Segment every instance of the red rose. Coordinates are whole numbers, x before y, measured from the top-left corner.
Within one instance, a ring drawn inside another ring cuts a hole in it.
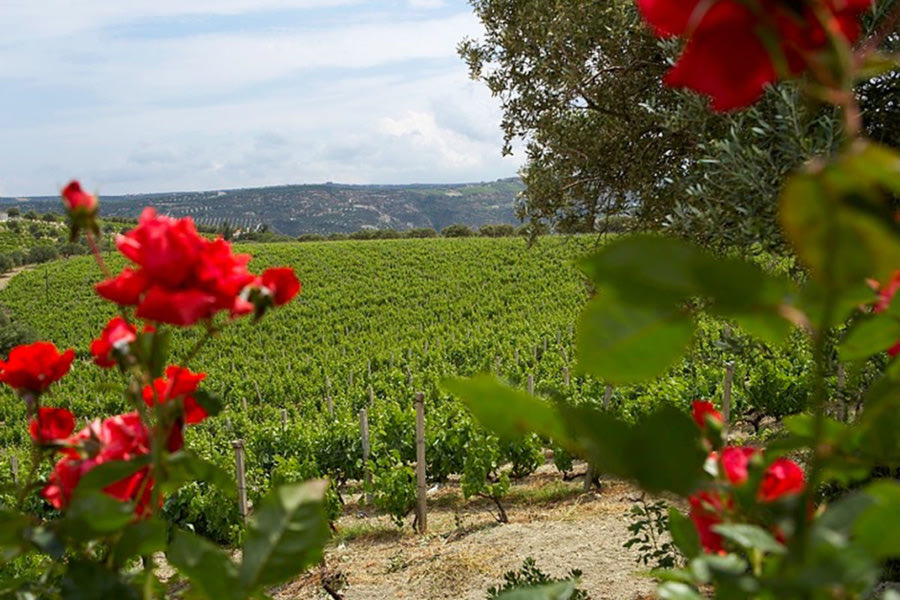
[[[805,70],[813,54],[828,46],[829,39],[813,7],[806,3],[789,3],[777,0],[760,0],[757,6],[751,7],[738,0],[714,0],[707,2],[692,0],[677,2],[670,0],[638,0],[638,5],[645,18],[660,36],[689,36],[683,53],[666,77],[666,84],[675,87],[686,87],[710,96],[713,110],[726,111],[747,106],[760,98],[765,87],[782,77],[796,75]],[[825,0],[819,4],[831,17],[830,27],[851,44],[859,35],[858,17],[871,5],[871,0]],[[778,73],[770,53],[760,36],[773,36],[787,72]]]
[[[723,522],[722,515],[726,508],[726,504],[720,495],[714,492],[700,492],[689,497],[690,511],[690,517],[694,524],[699,536],[702,547],[707,553],[717,553],[724,552],[722,544],[722,537],[711,528]]]
[[[7,361],[0,360],[0,380],[20,392],[26,391],[36,394],[42,393],[54,382],[60,379],[69,371],[75,355],[74,350],[69,349],[60,354],[53,343],[40,341],[29,345],[17,346],[10,351]]]
[[[108,418],[101,422],[96,421],[70,438],[68,442],[71,448],[64,452],[64,456],[55,466],[42,493],[43,497],[57,509],[66,508],[82,476],[98,465],[111,461],[125,461],[150,454],[150,435],[137,413],[128,413]],[[146,516],[153,486],[153,480],[149,466],[104,488],[105,493],[121,501],[135,502],[135,515]]]
[[[94,358],[94,362],[99,366],[105,368],[113,367],[117,361],[114,355],[114,351],[120,354],[126,354],[130,344],[136,340],[136,329],[122,318],[117,316],[111,319],[103,329],[100,338],[93,340],[89,348]]]
[[[190,218],[180,219],[158,216],[151,207],[144,211],[136,228],[117,239],[118,249],[136,265],[124,269],[120,275],[100,283],[95,288],[98,294],[107,299],[122,305],[137,306],[137,316],[142,319],[188,327],[200,320],[212,318],[217,312],[227,310],[234,316],[248,311],[237,310],[243,290],[255,280],[255,276],[246,269],[251,256],[242,254],[234,254],[229,243],[221,239],[211,241],[199,236]]]
[[[136,312],[138,318],[181,326],[188,326],[212,315],[215,309],[216,298],[203,290],[198,289],[172,290],[158,286],[154,286],[149,289],[141,301]]]
[[[748,478],[748,465],[751,458],[758,453],[757,449],[750,447],[735,447],[731,446],[723,449],[721,455],[721,462],[724,474],[731,484],[736,485],[740,485],[746,482]]]
[[[70,212],[76,212],[92,214],[98,209],[98,201],[96,197],[83,191],[79,182],[73,180],[63,189],[61,194],[65,208]]]
[[[288,267],[268,268],[262,273],[261,280],[261,289],[263,293],[272,298],[274,306],[280,306],[285,304],[294,298],[301,291],[301,284],[295,274],[293,269]]]
[[[151,283],[143,273],[127,267],[117,276],[101,282],[95,285],[95,290],[100,296],[117,304],[129,306],[137,305]]]
[[[715,409],[712,402],[700,400],[694,400],[692,407],[692,415],[695,422],[701,429],[705,429],[707,425],[707,416],[721,423],[723,420],[721,413]]]
[[[36,418],[32,419],[29,425],[30,435],[37,444],[44,444],[57,442],[71,435],[75,426],[75,419],[73,414],[68,410],[60,408],[39,407]]]
[[[186,283],[192,275],[192,268],[203,247],[205,240],[198,235],[191,218],[179,219],[156,215],[154,208],[144,208],[137,227],[125,234],[117,237],[117,246],[120,252],[140,267],[149,281],[176,288]]]
[[[192,395],[196,392],[201,381],[207,376],[203,373],[193,373],[182,366],[168,366],[165,372],[165,378],[157,378],[152,385],[145,386],[142,393],[144,401],[148,406],[181,400],[184,411],[184,419],[187,424],[197,424],[204,420],[208,415]]]
[[[775,501],[785,496],[801,493],[805,486],[805,476],[803,470],[794,462],[786,458],[778,458],[765,471],[758,495],[759,500],[765,502]]]

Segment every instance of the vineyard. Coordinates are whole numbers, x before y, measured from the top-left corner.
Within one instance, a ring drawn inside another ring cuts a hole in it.
[[[252,328],[245,321],[233,324],[200,351],[189,366],[210,374],[210,392],[225,401],[225,413],[188,430],[188,441],[206,457],[233,472],[235,458],[231,440],[245,440],[248,487],[251,505],[273,483],[327,476],[332,480],[331,517],[337,518],[347,483],[364,479],[360,410],[366,408],[371,439],[371,499],[401,525],[415,504],[415,392],[425,393],[427,478],[436,484],[458,474],[464,496],[487,499],[498,520],[506,520],[502,501],[515,481],[536,471],[553,443],[533,435],[515,442],[501,441],[476,425],[461,404],[441,390],[445,376],[494,372],[515,385],[569,403],[602,402],[632,420],[667,402],[687,410],[692,398],[720,396],[725,362],[735,363],[735,414],[781,416],[799,411],[805,403],[808,359],[800,339],[781,351],[755,344],[727,325],[706,319],[693,353],[666,377],[648,385],[613,388],[575,372],[573,325],[590,292],[573,261],[597,243],[596,237],[546,237],[530,249],[522,239],[455,239],[289,244],[240,245],[255,256],[253,266],[293,265],[305,285],[298,301]],[[100,275],[90,257],[75,257],[46,264],[16,277],[0,295],[0,302],[16,324],[28,324],[38,336],[79,353],[71,374],[56,391],[57,401],[83,420],[124,409],[119,398],[106,390],[117,375],[92,366],[87,347],[113,311],[91,292]],[[241,517],[236,502],[207,490],[204,483],[192,483],[166,502],[169,517],[228,545],[241,539]],[[5,389],[0,410],[0,444],[10,452],[27,448],[24,406]],[[553,462],[565,478],[573,476],[573,458],[557,447]],[[188,333],[174,339],[175,356],[184,356],[195,341]],[[12,476],[4,464],[3,478]]]

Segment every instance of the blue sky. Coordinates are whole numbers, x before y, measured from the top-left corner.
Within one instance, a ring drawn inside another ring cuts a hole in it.
[[[466,67],[455,53],[456,44],[465,36],[478,36],[482,29],[465,0],[0,0],[0,132],[0,196],[55,194],[69,178],[79,178],[89,188],[107,194],[214,189],[328,181],[354,183],[456,182],[490,180],[516,174],[522,157],[501,157],[500,110],[483,84],[469,80]]]

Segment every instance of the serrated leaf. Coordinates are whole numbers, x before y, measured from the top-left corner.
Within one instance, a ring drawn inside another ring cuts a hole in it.
[[[557,412],[552,405],[528,393],[508,387],[491,375],[481,375],[467,379],[460,378],[446,379],[442,382],[442,387],[463,401],[478,421],[493,431],[499,436],[506,438],[519,438],[523,433],[536,432],[565,445],[569,437]]]
[[[606,245],[596,253],[580,260],[578,265],[599,288],[614,287],[623,297],[633,300],[668,305],[683,302],[698,292],[694,278],[694,265],[702,251],[690,244],[676,238],[653,235],[631,235]]]
[[[177,530],[167,552],[167,558],[170,563],[191,580],[192,585],[209,600],[240,600],[247,595],[238,574],[238,568],[224,551],[214,544],[198,536],[181,530]]]
[[[694,336],[694,324],[690,316],[677,306],[664,307],[637,305],[621,299],[614,294],[605,291],[591,301],[585,308],[579,318],[577,338],[577,367],[580,372],[596,376],[612,384],[631,384],[652,379],[662,374],[682,357]]]
[[[320,480],[303,483],[283,485],[274,488],[264,497],[252,518],[246,536],[240,573],[240,577],[246,589],[252,591],[264,586],[275,585],[300,573],[308,566],[321,560],[324,545],[329,536],[328,520],[324,510],[324,497],[329,484],[325,481]]]

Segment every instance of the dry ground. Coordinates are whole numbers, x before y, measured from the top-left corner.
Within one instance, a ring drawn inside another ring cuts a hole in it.
[[[339,532],[326,553],[326,569],[316,569],[275,593],[278,600],[310,600],[329,597],[320,585],[323,577],[332,583],[344,580],[339,593],[345,600],[423,599],[483,600],[488,587],[502,583],[504,572],[518,569],[526,557],[533,557],[542,571],[561,578],[572,568],[583,570],[581,586],[594,600],[607,599],[628,600],[647,596],[654,586],[652,581],[640,575],[635,554],[621,546],[628,537],[628,513],[638,492],[631,485],[615,480],[603,480],[602,490],[582,493],[582,481],[563,482],[559,473],[549,464],[527,479],[514,485],[506,504],[510,523],[498,525],[483,502],[464,502],[454,481],[429,495],[428,536],[415,535],[407,524],[401,531],[385,515],[368,515],[355,501],[349,501],[338,524]]]

